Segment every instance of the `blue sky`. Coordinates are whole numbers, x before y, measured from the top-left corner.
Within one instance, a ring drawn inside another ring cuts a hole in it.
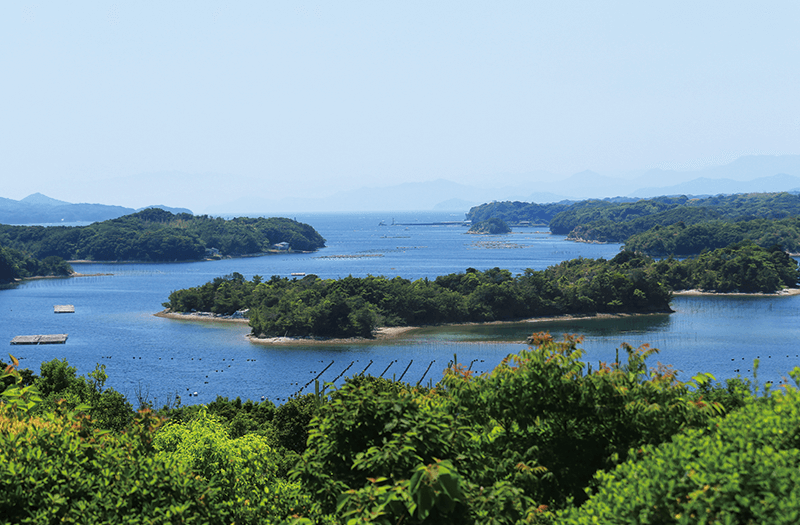
[[[443,178],[471,184],[493,184],[545,177],[540,170],[563,176],[588,169],[611,174],[656,167],[686,169],[726,163],[744,154],[800,154],[800,2],[600,2],[578,1],[472,2],[462,1],[215,2],[4,2],[0,7],[0,169],[4,183],[0,196],[18,199],[37,191],[65,200],[141,206],[157,202],[152,174],[196,174],[229,186],[233,181],[287,195],[321,195],[334,190]]]

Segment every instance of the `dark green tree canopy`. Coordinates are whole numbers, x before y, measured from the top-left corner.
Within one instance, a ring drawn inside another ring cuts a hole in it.
[[[26,252],[37,258],[56,256],[69,260],[82,259],[101,261],[120,261],[124,260],[153,261],[198,260],[204,258],[213,248],[221,255],[240,255],[266,252],[279,243],[287,243],[293,251],[313,251],[324,246],[326,240],[309,225],[285,218],[255,218],[241,217],[228,220],[205,215],[196,216],[186,213],[175,214],[158,208],[149,208],[133,214],[81,227],[8,226],[0,224],[0,244]]]

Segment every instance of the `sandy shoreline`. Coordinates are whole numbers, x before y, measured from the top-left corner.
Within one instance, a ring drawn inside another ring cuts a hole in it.
[[[629,313],[582,315],[571,315],[540,317],[507,321],[473,322],[423,326],[381,327],[376,329],[373,338],[356,337],[352,338],[290,337],[274,337],[260,338],[248,333],[245,337],[252,343],[268,345],[306,345],[311,344],[320,345],[369,344],[383,341],[398,340],[408,335],[412,332],[423,328],[494,325],[515,324],[529,323],[533,325],[544,322],[585,320],[592,319],[617,319],[637,316],[658,315],[666,315],[673,312],[669,311],[658,311],[654,312]],[[220,322],[249,323],[248,319],[225,316],[221,316],[207,312],[189,313],[176,313],[165,310],[152,315],[159,317],[182,320],[209,322]]]
[[[306,345],[310,344],[321,345],[364,344],[368,344],[383,341],[399,339],[405,334],[419,328],[420,327],[382,327],[375,330],[374,337],[369,339],[360,337],[352,338],[325,338],[303,337],[284,337],[262,338],[255,337],[251,335],[247,336],[248,340],[253,343],[269,345]]]
[[[422,328],[515,324],[529,323],[534,326],[539,323],[550,322],[587,320],[596,319],[616,319],[654,315],[667,315],[674,312],[673,310],[629,313],[612,313],[583,314],[539,317],[506,321],[454,323],[425,326],[381,327],[375,330],[374,338],[363,338],[359,337],[349,338],[295,337],[274,337],[262,338],[256,337],[251,334],[245,335],[251,343],[269,345],[321,345],[366,344],[392,340],[399,340]],[[177,313],[165,310],[153,315],[160,317],[172,319],[211,322],[228,322],[245,324],[249,322],[247,318],[235,318],[213,314],[209,312],[185,313]],[[791,289],[787,288],[774,293],[721,293],[698,290],[684,290],[673,292],[674,296],[746,296],[769,297],[800,295],[800,289]]]
[[[694,289],[677,291],[673,291],[673,295],[678,296],[753,296],[764,297],[791,296],[800,295],[800,288],[785,288],[773,293],[764,293],[760,292],[754,293],[722,292],[718,292]]]
[[[216,322],[250,323],[247,318],[226,316],[210,313],[212,312],[195,312],[189,313],[171,312],[168,310],[164,310],[152,315],[158,317],[181,320]]]

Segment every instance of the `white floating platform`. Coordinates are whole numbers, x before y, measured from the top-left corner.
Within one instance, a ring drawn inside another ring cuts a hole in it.
[[[75,309],[74,305],[54,305],[54,313],[74,313]]]
[[[49,344],[62,344],[66,343],[69,334],[45,334],[43,335],[33,335],[17,336],[12,339],[10,343],[12,345],[26,345]]]

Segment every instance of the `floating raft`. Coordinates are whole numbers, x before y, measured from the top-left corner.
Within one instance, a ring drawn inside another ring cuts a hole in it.
[[[75,309],[74,305],[54,305],[54,313],[74,313]]]
[[[69,334],[45,334],[43,335],[33,335],[17,336],[12,339],[10,343],[12,345],[26,345],[49,344],[62,344],[66,343]]]

